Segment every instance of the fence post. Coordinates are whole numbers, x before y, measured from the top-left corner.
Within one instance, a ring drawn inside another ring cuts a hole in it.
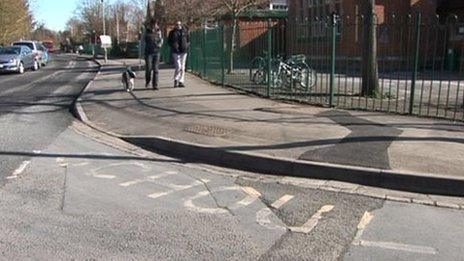
[[[226,51],[224,47],[225,41],[225,25],[221,25],[221,30],[220,35],[221,39],[220,44],[221,44],[220,48],[221,52],[221,79],[222,85],[224,88],[225,84],[225,66],[226,60],[225,56]]]
[[[411,85],[410,99],[409,106],[409,114],[413,114],[414,102],[415,91],[417,78],[419,61],[420,44],[421,28],[421,13],[417,13],[416,22],[416,33],[415,38],[416,36],[415,46],[413,70]]]
[[[207,38],[206,33],[207,35],[207,29],[206,24],[205,24],[203,32],[202,47],[203,65],[203,78],[207,77],[206,76],[207,70],[206,51],[206,44]]]
[[[266,96],[269,98],[271,96],[270,89],[271,91],[272,77],[272,20],[268,18],[267,25],[267,73],[267,80],[268,78],[267,85]]]
[[[332,30],[331,37],[331,44],[332,42],[331,49],[331,62],[330,83],[330,88],[329,107],[333,107],[334,98],[335,84],[335,80],[336,60],[336,44],[337,30],[336,32],[337,24],[337,15],[333,12],[331,19],[331,32]]]

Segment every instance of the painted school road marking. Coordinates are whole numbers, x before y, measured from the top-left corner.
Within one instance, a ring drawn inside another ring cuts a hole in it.
[[[385,249],[417,253],[434,255],[438,253],[438,252],[435,248],[424,246],[406,244],[394,242],[380,241],[370,241],[362,240],[361,238],[367,225],[371,222],[374,217],[374,215],[366,211],[360,221],[357,227],[358,230],[352,243],[352,244],[357,246],[372,247],[376,247]]]
[[[90,164],[89,162],[80,162],[82,163],[77,163],[72,165],[72,166],[77,167],[86,166]]]
[[[323,216],[323,214],[327,213],[333,210],[334,206],[332,205],[325,205],[314,214],[306,223],[299,227],[293,226],[288,226],[288,227],[275,224],[270,220],[270,216],[274,213],[268,208],[264,208],[257,212],[256,219],[257,223],[269,229],[287,229],[293,232],[299,233],[303,233],[307,234],[311,232],[317,225],[319,221]],[[286,194],[271,204],[271,208],[278,209],[295,197],[292,195]]]
[[[300,227],[289,227],[289,229],[293,232],[303,233],[307,234],[313,230],[316,226],[321,218],[322,218],[323,214],[327,213],[333,210],[334,206],[332,205],[326,205],[320,208],[307,222]]]
[[[205,180],[207,179],[200,181],[196,180],[191,183],[192,184],[186,185],[179,185],[170,183],[164,184],[162,184],[162,185],[171,189],[172,190],[161,192],[156,192],[148,195],[148,197],[153,198],[151,199],[156,199],[170,194],[176,192],[189,189],[197,186],[204,185],[204,184],[209,182],[209,180]]]
[[[184,202],[184,206],[189,209],[200,213],[217,214],[224,214],[229,213],[229,210],[236,210],[240,208],[248,206],[256,201],[259,197],[260,193],[254,189],[250,187],[228,186],[224,186],[216,188],[211,190],[211,193],[216,193],[228,191],[240,191],[245,192],[245,197],[235,203],[228,206],[224,206],[224,208],[218,207],[210,208],[212,207],[201,207],[194,204],[193,201],[206,196],[211,196],[209,191],[202,191],[193,196],[189,198]]]
[[[293,195],[289,195],[287,194],[283,196],[272,204],[271,205],[274,209],[278,209],[288,202],[289,201],[295,197]]]
[[[11,176],[6,177],[6,179],[16,179],[26,168],[31,162],[32,161],[23,161],[19,167],[15,170]]]
[[[261,193],[252,187],[241,187],[244,192],[251,196],[258,197],[262,196],[261,195]]]
[[[283,226],[276,224],[270,220],[270,217],[274,214],[268,207],[262,209],[256,213],[256,220],[258,224],[266,228],[273,230],[286,230],[288,229],[284,226]]]
[[[119,184],[119,186],[126,187],[132,186],[135,185],[146,182],[151,182],[156,180],[162,178],[173,175],[173,173],[171,172],[167,172],[157,175],[150,176],[139,179],[137,179],[125,182]],[[176,173],[178,172],[173,172]]]
[[[201,191],[194,196],[184,202],[184,206],[189,209],[196,212],[208,214],[225,214],[229,212],[225,209],[221,208],[214,208],[200,207],[196,206],[193,202],[193,200],[203,197],[209,196],[210,195],[209,191]]]
[[[399,243],[392,242],[372,241],[368,241],[360,240],[359,243],[360,246],[371,247],[376,247],[385,249],[403,251],[407,252],[411,252],[423,254],[435,255],[439,252],[434,248],[425,246],[412,245]]]
[[[90,171],[90,176],[92,176],[96,178],[107,179],[115,179],[116,177],[117,176],[105,173],[100,174],[100,172],[103,172],[103,170],[114,167],[127,166],[135,166],[143,170],[141,171],[143,172],[147,172],[151,170],[151,167],[145,165],[145,164],[138,162],[124,162],[122,163],[115,163],[109,164],[105,166],[94,169]]]
[[[353,241],[353,244],[359,244],[359,242],[361,239],[362,234],[363,234],[365,229],[374,217],[375,216],[371,213],[367,211],[363,214],[363,215],[357,227],[357,232]]]

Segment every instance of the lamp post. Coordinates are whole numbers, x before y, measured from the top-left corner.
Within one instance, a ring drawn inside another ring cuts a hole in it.
[[[103,27],[103,35],[106,35],[106,30],[105,13],[105,9],[104,0],[101,0],[102,8]],[[107,63],[107,49],[108,48],[104,47],[104,55],[105,63]]]
[[[97,38],[96,31],[94,30],[92,31],[93,35],[92,35],[94,39],[93,40],[92,49],[93,57],[95,58],[97,57],[96,50]]]

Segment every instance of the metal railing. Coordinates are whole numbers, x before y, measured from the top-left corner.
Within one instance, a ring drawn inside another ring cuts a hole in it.
[[[442,18],[437,16],[425,17],[419,14],[402,17],[391,15],[369,19],[362,17],[339,17],[335,16],[302,21],[268,21],[241,23],[238,27],[232,44],[233,28],[224,26],[211,29],[198,30],[191,33],[191,46],[188,66],[189,70],[210,81],[255,93],[269,98],[286,99],[332,107],[378,111],[442,118],[464,121],[464,22],[462,17],[452,16]],[[375,29],[376,52],[375,59],[377,68],[368,67],[365,52],[369,45],[367,41],[371,28]],[[378,88],[368,95],[363,88],[363,81],[367,82],[364,71],[378,69]],[[297,56],[303,62],[297,63],[291,61]]]

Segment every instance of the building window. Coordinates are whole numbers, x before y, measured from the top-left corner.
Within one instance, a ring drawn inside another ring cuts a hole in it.
[[[460,35],[464,35],[464,25],[459,25],[461,26],[458,26],[457,34]]]
[[[306,5],[307,11],[307,18],[311,24],[311,33],[312,37],[326,37],[328,32],[327,22],[330,22],[325,19],[333,13],[341,14],[342,10],[341,9],[341,4],[342,0],[306,0],[307,6]],[[340,23],[337,29],[337,34],[340,35],[341,30]]]
[[[270,10],[287,10],[288,8],[288,6],[283,4],[271,4],[270,6]]]
[[[306,7],[308,10],[308,19],[313,19],[313,20],[317,17],[324,17],[328,16],[332,13],[334,12],[338,14],[342,14],[341,5],[342,0],[306,0],[307,4]]]

